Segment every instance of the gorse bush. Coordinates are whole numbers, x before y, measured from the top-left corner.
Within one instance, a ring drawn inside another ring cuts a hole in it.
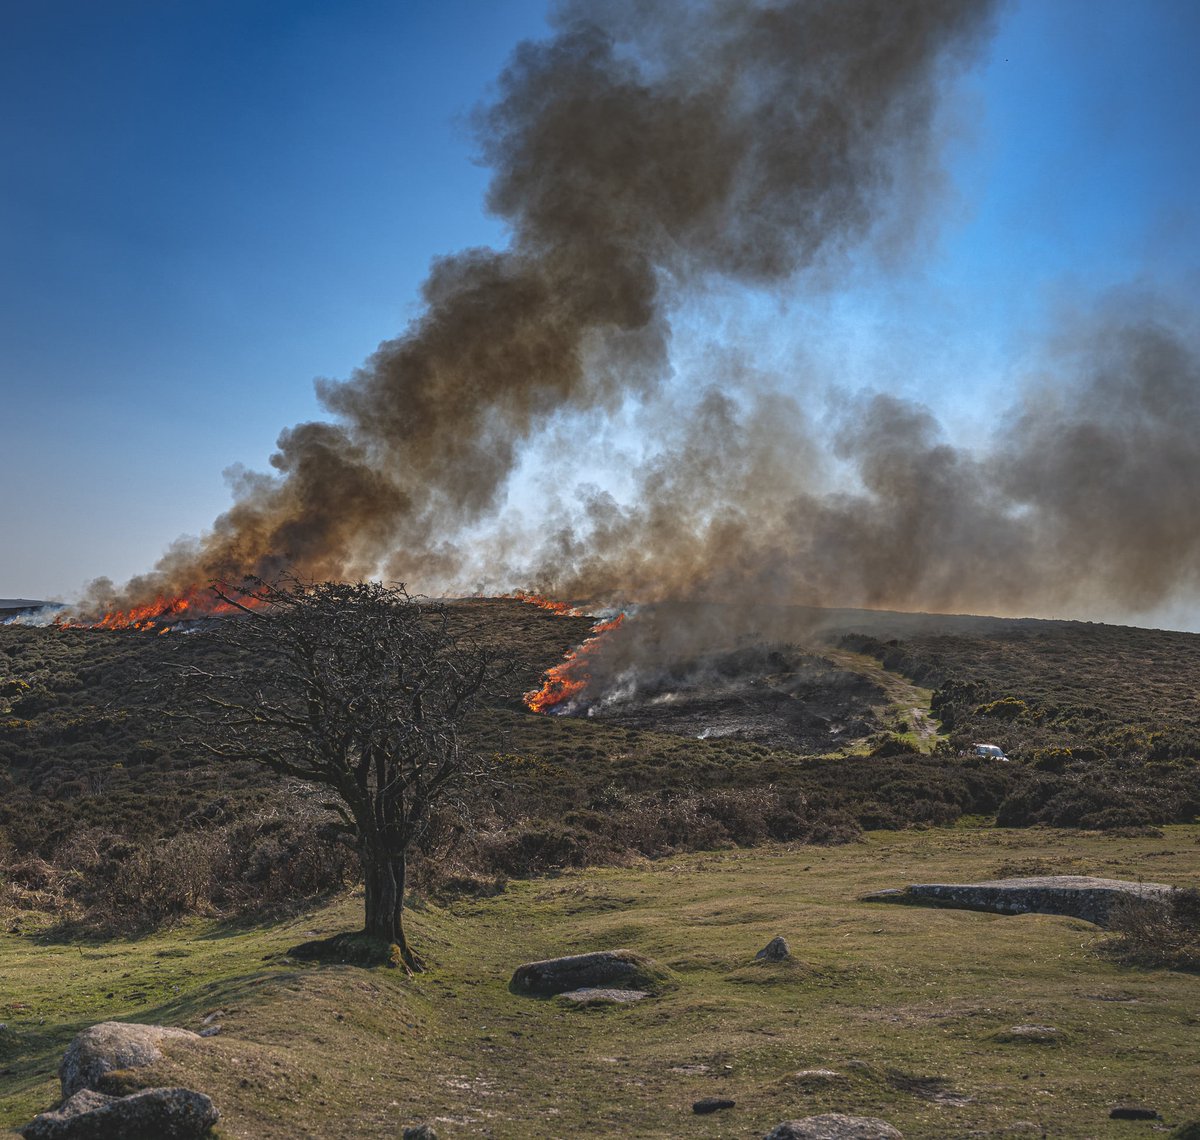
[[[1031,710],[1025,701],[1011,696],[1005,696],[979,706],[975,711],[976,716],[1010,721],[1029,716]]]
[[[995,815],[998,827],[1052,826],[1101,830],[1190,821],[1200,810],[1200,793],[1194,768],[1166,772],[1160,770],[1129,772],[1112,765],[1071,766],[1061,772],[1032,770],[1000,804]]]

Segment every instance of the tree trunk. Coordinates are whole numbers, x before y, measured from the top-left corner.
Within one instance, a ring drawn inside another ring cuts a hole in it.
[[[420,968],[420,961],[408,946],[403,929],[403,908],[406,877],[406,859],[404,851],[397,855],[373,851],[363,851],[363,865],[365,892],[365,934],[396,946],[406,967],[414,971]]]

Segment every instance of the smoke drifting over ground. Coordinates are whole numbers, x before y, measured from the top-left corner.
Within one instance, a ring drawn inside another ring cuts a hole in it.
[[[677,3],[560,4],[554,39],[520,46],[477,124],[483,159],[495,171],[487,202],[512,228],[508,249],[471,249],[436,262],[424,286],[424,314],[345,382],[318,386],[331,420],[284,430],[269,475],[243,475],[232,508],[201,541],[180,543],[153,572],[119,590],[97,582],[91,605],[121,605],[248,573],[343,579],[381,573],[429,592],[528,586],[576,599],[722,598],[750,594],[762,601],[1030,612],[1077,604],[1148,608],[1196,587],[1199,538],[1189,516],[1200,485],[1200,372],[1191,334],[1134,308],[1069,335],[1048,368],[1045,390],[1020,402],[986,452],[952,447],[929,410],[881,393],[844,401],[832,433],[779,384],[746,383],[753,371],[730,355],[686,383],[708,391],[684,410],[658,398],[670,375],[671,318],[681,302],[717,281],[793,291],[813,287],[863,250],[890,252],[922,232],[939,197],[937,108],[946,84],[970,62],[989,32],[993,6],[983,0],[872,0]],[[635,474],[636,492],[625,504],[599,492],[520,531],[490,528],[525,451],[569,415],[611,411],[640,405],[642,431],[662,444]]]

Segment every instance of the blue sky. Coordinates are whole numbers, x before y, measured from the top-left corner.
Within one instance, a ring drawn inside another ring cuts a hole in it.
[[[472,161],[474,145],[463,121],[520,39],[546,33],[544,5],[511,0],[414,3],[215,0],[205,2],[7,2],[0,44],[0,473],[5,491],[0,596],[71,597],[94,575],[123,579],[149,567],[176,536],[201,532],[230,501],[221,472],[235,463],[262,469],[281,427],[319,415],[311,379],[344,376],[417,312],[418,289],[431,257],[475,244],[503,244],[503,231],[481,209],[488,173]],[[1129,282],[1151,283],[1192,304],[1200,281],[1200,68],[1200,6],[1187,0],[1028,0],[1003,6],[986,56],[957,86],[943,116],[950,186],[928,244],[902,265],[865,274],[819,298],[784,298],[777,351],[786,354],[787,329],[820,323],[823,353],[843,371],[848,386],[874,385],[926,400],[963,425],[983,423],[1015,384],[1060,309]]]

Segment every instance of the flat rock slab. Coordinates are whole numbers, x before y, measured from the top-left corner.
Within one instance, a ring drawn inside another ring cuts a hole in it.
[[[113,1097],[87,1089],[80,1090],[55,1111],[38,1115],[20,1131],[25,1140],[195,1140],[206,1135],[220,1116],[208,1095],[183,1088],[155,1088],[123,1097]]]
[[[666,980],[666,972],[642,955],[628,949],[618,949],[532,962],[520,966],[514,973],[509,987],[512,992],[540,996],[551,996],[586,989],[609,988],[655,992]]]
[[[1019,1025],[995,1033],[992,1039],[1003,1044],[1018,1044],[1061,1045],[1066,1042],[1066,1034],[1056,1027],[1044,1025]]]
[[[557,996],[560,1001],[582,1006],[623,1004],[630,1004],[653,996],[646,991],[609,988],[590,987],[567,992]]]
[[[1110,1119],[1137,1120],[1156,1120],[1161,1118],[1159,1113],[1154,1109],[1143,1106],[1127,1105],[1119,1105],[1112,1108],[1109,1114]]]
[[[199,1041],[199,1035],[183,1029],[119,1022],[104,1022],[93,1026],[77,1035],[68,1047],[59,1068],[63,1098],[69,1098],[82,1089],[95,1089],[103,1076],[111,1071],[143,1067],[161,1060],[160,1044],[165,1040]]]
[[[1004,914],[1042,913],[1074,917],[1105,926],[1114,905],[1131,898],[1166,902],[1176,888],[1166,884],[1116,880],[1085,876],[1062,875],[1003,879],[965,884],[938,883],[910,885],[904,888],[881,891],[863,896],[863,901],[888,902],[983,911]]]
[[[839,1113],[830,1113],[783,1122],[775,1127],[764,1140],[903,1140],[903,1133],[881,1119],[847,1115]]]

